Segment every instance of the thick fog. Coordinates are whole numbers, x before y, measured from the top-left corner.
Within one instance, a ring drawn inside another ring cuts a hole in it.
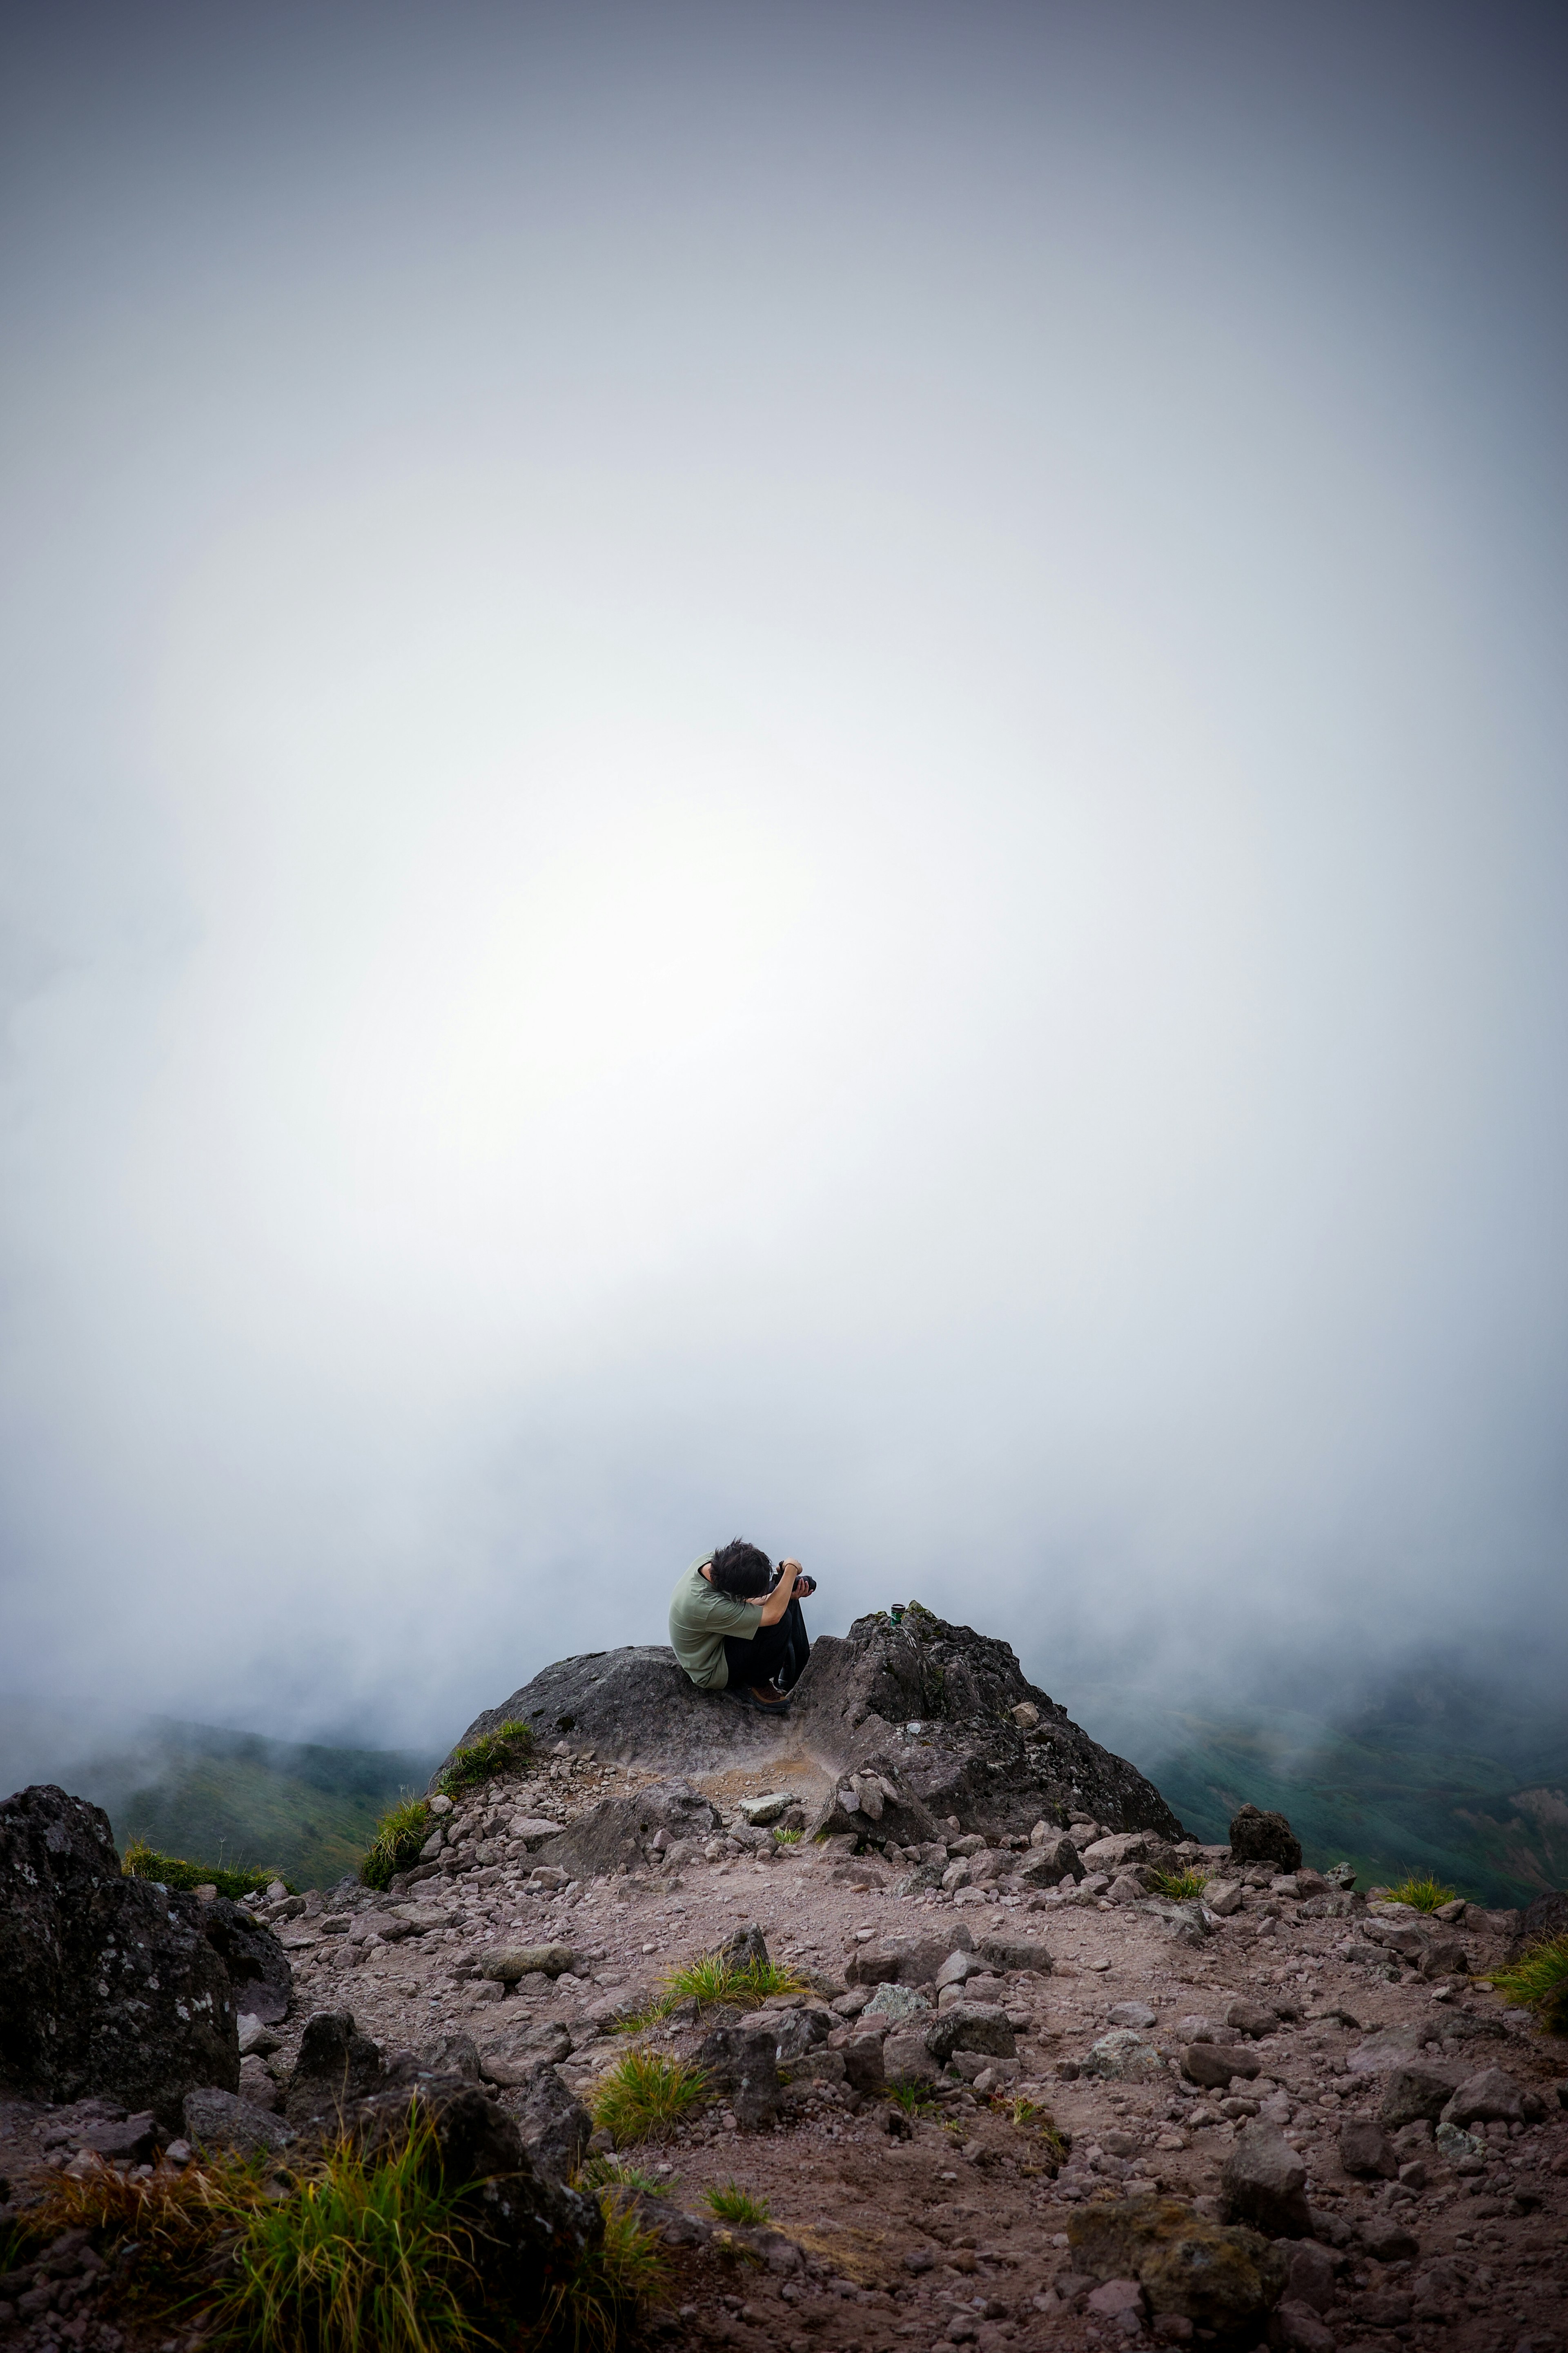
[[[1260,1680],[1500,1636],[1539,1667],[1563,1663],[1565,1482],[1564,159],[1562,18],[1527,9],[827,5],[17,9],[4,33],[4,406],[3,1687],[242,1725],[437,1746],[554,1655],[662,1636],[668,1587],[694,1555],[739,1532],[817,1573],[819,1628],[909,1595],[1012,1639],[1037,1680]]]

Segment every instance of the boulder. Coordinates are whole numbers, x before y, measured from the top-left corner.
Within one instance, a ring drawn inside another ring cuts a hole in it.
[[[1256,2057],[1243,2052],[1238,2047],[1207,2041],[1190,2044],[1183,2051],[1180,2071],[1186,2080],[1204,2089],[1224,2088],[1236,2077],[1251,2078],[1261,2073],[1261,2063]]]
[[[1457,2086],[1455,2074],[1424,2058],[1420,2062],[1398,2065],[1388,2072],[1379,2112],[1379,2122],[1391,2132],[1419,2119],[1437,2120]]]
[[[1282,2293],[1286,2273],[1286,2256],[1253,2229],[1223,2225],[1205,2218],[1181,2200],[1140,2195],[1116,2203],[1089,2202],[1072,2211],[1068,2224],[1073,2271],[1096,2281],[1132,2278],[1139,2282],[1156,2327],[1166,2317],[1208,2331],[1227,2341],[1253,2342]]]
[[[1054,1973],[1054,1961],[1049,1950],[1037,1940],[992,1935],[981,1939],[978,1948],[979,1958],[997,1973],[1031,1972],[1043,1975]]]
[[[1225,2023],[1241,2034],[1252,2038],[1260,2038],[1276,2032],[1280,2021],[1277,2011],[1270,2007],[1244,1997],[1233,2000],[1225,2010]]]
[[[227,1937],[235,1909],[122,1875],[108,1818],[101,1810],[54,1786],[37,1786],[0,1801],[0,2089],[58,2105],[89,2096],[109,2096],[131,2110],[151,2109],[169,2130],[180,2130],[185,2093],[206,2084],[235,2094],[238,2085],[237,2008],[222,1953],[206,1932],[209,1913]],[[249,1932],[275,1947],[269,1930]]]
[[[846,1975],[851,1984],[873,1985],[894,1981],[908,1985],[933,1982],[945,1959],[954,1951],[973,1952],[973,1937],[963,1921],[954,1921],[914,1936],[891,1939],[861,1947],[847,1965]]]
[[[1462,2129],[1479,2122],[1500,2121],[1509,2123],[1524,2121],[1523,2092],[1521,2086],[1502,2070],[1493,2067],[1468,2077],[1454,2091],[1440,2112],[1440,2121]]]
[[[285,2089],[284,2116],[297,2130],[331,2132],[355,2104],[384,2089],[385,2072],[380,2049],[374,2041],[357,2029],[352,2011],[316,2012],[306,2023],[296,2062]]]
[[[537,2316],[552,2287],[570,2276],[584,2253],[603,2238],[604,2221],[598,2200],[552,2179],[533,2163],[517,2123],[479,2088],[459,2077],[424,2075],[413,2085],[386,2088],[355,2105],[347,2120],[356,2143],[370,2154],[396,2146],[407,2133],[411,2117],[431,2128],[441,2185],[461,2193],[456,2204],[456,2221],[467,2228],[486,2287],[525,2319]]]
[[[574,1969],[577,1957],[571,1947],[557,1944],[541,1946],[496,1947],[481,1955],[478,1965],[481,1978],[506,1983],[515,1983],[527,1975],[538,1972],[552,1978]]]
[[[718,1809],[683,1778],[672,1778],[651,1784],[631,1795],[605,1799],[567,1830],[538,1846],[537,1862],[563,1871],[570,1879],[600,1875],[644,1862],[652,1841],[662,1831],[667,1844],[687,1840],[705,1840],[724,1827]]]
[[[300,2135],[277,2115],[216,2086],[190,2090],[184,2101],[184,2134],[195,2150],[210,2153],[230,2150],[246,2157],[280,2154],[295,2143]]]
[[[1036,1822],[1093,1817],[1110,1831],[1152,1830],[1167,1841],[1181,1838],[1181,1825],[1156,1788],[1128,1762],[1098,1746],[1047,1694],[1027,1683],[1009,1645],[912,1605],[897,1626],[879,1611],[856,1620],[845,1637],[819,1636],[792,1696],[787,1743],[807,1747],[834,1777],[830,1828],[874,1834],[904,1846],[930,1842],[950,1815],[970,1827],[1027,1834]],[[781,1753],[781,1726],[721,1693],[698,1691],[665,1647],[631,1646],[555,1662],[480,1716],[461,1736],[464,1745],[509,1718],[528,1721],[546,1743],[563,1736],[602,1755],[652,1761],[667,1773],[695,1776],[754,1759],[761,1772]],[[638,1834],[641,1823],[604,1811],[592,1834],[574,1824],[561,1850],[579,1874]],[[873,1821],[863,1795],[870,1788],[882,1811]],[[845,1810],[844,1796],[858,1797],[854,1812]]]
[[[999,2005],[961,2001],[941,2012],[926,2031],[926,2045],[933,2058],[944,2063],[959,2050],[1010,2058],[1016,2054],[1016,2034],[1005,2010]]]
[[[904,2027],[889,2033],[882,2044],[885,2076],[888,2083],[934,2081],[939,2072],[939,2064],[927,2047],[926,2032],[923,2027]]]
[[[1234,1816],[1230,1827],[1229,1842],[1233,1865],[1273,1863],[1283,1873],[1294,1873],[1302,1865],[1302,1849],[1287,1819],[1281,1813],[1263,1811],[1247,1803]]]
[[[912,1987],[906,1987],[894,1982],[882,1983],[859,2014],[864,2021],[884,2019],[897,2024],[919,2013],[929,2012],[931,2005],[928,1996]]]
[[[886,2059],[884,2040],[877,2034],[856,2035],[844,2046],[843,2054],[847,2080],[853,2090],[868,2096],[877,2096],[884,2090],[886,2079]]]
[[[541,2064],[558,2063],[570,2055],[572,2045],[570,2031],[559,2021],[528,2021],[500,2027],[496,2033],[486,2036],[479,2053],[479,2073],[485,2082],[506,2089],[525,2085]]]
[[[205,1901],[201,1921],[204,1935],[224,1962],[237,2016],[250,2015],[262,2026],[277,2024],[286,2017],[292,1991],[292,1968],[277,1935],[240,1905],[220,1896]]]
[[[472,2038],[458,2031],[447,2031],[423,2047],[419,2054],[419,2066],[424,2073],[441,2075],[457,2074],[470,2082],[478,2083],[479,2079],[479,2053]]]
[[[1097,2040],[1080,2064],[1080,2073],[1114,2081],[1152,2082],[1163,2080],[1167,2070],[1159,2052],[1138,2030],[1117,2027]]]
[[[1242,2128],[1226,2159],[1221,2175],[1222,2211],[1226,2221],[1249,2224],[1270,2238],[1311,2236],[1311,2219],[1305,2193],[1306,2169],[1303,2160],[1286,2140],[1279,2126],[1258,2116]]]
[[[1433,1936],[1425,1942],[1416,1962],[1420,1975],[1430,1981],[1447,1975],[1463,1975],[1468,1972],[1468,1957],[1466,1948],[1457,1936]]]
[[[1313,2238],[1294,2242],[1288,2254],[1285,2296],[1304,2303],[1321,2314],[1331,2310],[1335,2295],[1336,2275],[1343,2261]]]
[[[1243,1909],[1244,1893],[1241,1882],[1215,1878],[1205,1882],[1201,1901],[1216,1918],[1230,1918]]]
[[[724,2094],[741,2129],[770,2128],[779,2114],[780,2099],[775,2029],[753,2018],[712,2029],[705,2037],[697,2052],[697,2063],[713,2088]]]
[[[1400,2159],[1382,2126],[1369,2120],[1351,2120],[1342,2125],[1339,2134],[1339,2150],[1341,2164],[1346,2173],[1362,2177],[1378,2176],[1391,2179],[1397,2178]]]
[[[525,2077],[517,2096],[510,2105],[524,2146],[538,2170],[554,2180],[566,2182],[584,2161],[594,2129],[593,2119],[585,2105],[565,2085],[553,2065],[542,2063]]]
[[[1268,2342],[1273,2353],[1337,2353],[1339,2340],[1316,2306],[1293,2295],[1286,2295],[1269,2316]]]
[[[1020,1858],[1019,1876],[1021,1883],[1034,1887],[1053,1886],[1068,1878],[1078,1879],[1084,1874],[1084,1867],[1074,1842],[1064,1833],[1048,1832],[1032,1837],[1029,1853]]]

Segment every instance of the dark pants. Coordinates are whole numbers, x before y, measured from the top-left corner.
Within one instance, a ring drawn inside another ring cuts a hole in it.
[[[730,1688],[760,1687],[772,1681],[786,1691],[797,1681],[809,1657],[810,1647],[800,1601],[793,1598],[783,1618],[772,1626],[760,1626],[752,1640],[725,1637],[724,1647]]]

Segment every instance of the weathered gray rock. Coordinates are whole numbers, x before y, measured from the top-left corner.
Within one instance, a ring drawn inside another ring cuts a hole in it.
[[[1311,2238],[1296,2242],[1289,2252],[1285,2289],[1285,2296],[1305,2303],[1319,2313],[1328,2313],[1333,2303],[1337,2273],[1342,2267],[1343,2260]]]
[[[861,1947],[847,1964],[846,1974],[852,1984],[874,1985],[893,1981],[907,1984],[931,1983],[949,1955],[955,1951],[973,1952],[973,1938],[964,1923],[958,1919],[916,1935],[890,1938]]]
[[[1258,2116],[1243,2127],[1226,2158],[1221,2174],[1222,2211],[1227,2221],[1249,2224],[1270,2238],[1310,2236],[1311,2219],[1305,2193],[1306,2167],[1278,2126]]]
[[[510,2106],[524,2146],[536,2168],[549,2178],[564,2183],[584,2162],[595,2126],[588,2109],[564,2084],[553,2064],[541,2063],[526,2075]]]
[[[1112,2028],[1138,2031],[1146,2031],[1154,2027],[1158,2022],[1157,2013],[1147,2004],[1134,2000],[1118,2003],[1108,2011],[1108,2025]]]
[[[1369,2120],[1350,2120],[1340,2126],[1339,2149],[1342,2167],[1347,2174],[1396,2179],[1399,2171],[1399,2158],[1382,2126]]]
[[[1468,2077],[1458,2086],[1441,2110],[1441,2121],[1463,2128],[1479,2122],[1502,2121],[1510,2123],[1524,2120],[1523,2089],[1501,2069],[1493,2067]]]
[[[206,1933],[209,1914],[223,1930],[233,1910],[123,1875],[106,1814],[54,1786],[37,1786],[0,1802],[0,2088],[57,2103],[106,2094],[130,2109],[151,2108],[169,2129],[178,2130],[185,2092],[206,2084],[233,2093],[238,2085],[237,2010],[224,1958]]]
[[[974,2052],[1000,2057],[1016,2057],[1016,2033],[1004,2010],[998,2005],[976,2002],[960,2002],[940,2013],[926,2031],[926,2045],[932,2057],[944,2063],[958,2051]]]
[[[929,1997],[913,1987],[904,1986],[892,1980],[880,1983],[860,2014],[863,2020],[885,2019],[899,2023],[917,2014],[929,2012],[931,2004]]]
[[[845,1637],[820,1636],[794,1694],[788,1729],[737,1704],[728,1694],[698,1692],[665,1648],[633,1647],[558,1662],[475,1721],[463,1735],[465,1744],[509,1717],[528,1720],[550,1742],[562,1735],[603,1755],[655,1761],[668,1773],[690,1774],[779,1754],[782,1741],[807,1746],[836,1774],[835,1792],[872,1776],[882,1809],[873,1823],[862,1803],[837,1826],[910,1846],[933,1840],[936,1825],[955,1813],[965,1825],[1026,1833],[1038,1821],[1062,1822],[1088,1809],[1111,1830],[1148,1829],[1179,1839],[1181,1827],[1155,1788],[1131,1765],[1097,1746],[1047,1695],[1027,1683],[1009,1645],[912,1608],[898,1627],[879,1613],[857,1620]],[[600,1848],[619,1842],[611,1824],[601,1840],[571,1848],[574,1866],[598,1868]],[[1025,1704],[1038,1721],[1020,1724],[1012,1712]]]
[[[882,2046],[885,2074],[889,2083],[933,2081],[939,2072],[939,2063],[927,2047],[926,2032],[923,2027],[898,2029],[888,2035]]]
[[[1185,2079],[1203,2089],[1225,2088],[1236,2076],[1249,2079],[1261,2073],[1261,2062],[1235,2045],[1205,2041],[1187,2045],[1181,2058],[1181,2071]]]
[[[1244,1805],[1231,1821],[1229,1840],[1233,1866],[1275,1862],[1283,1873],[1293,1873],[1300,1867],[1303,1859],[1301,1847],[1286,1817],[1279,1813],[1263,1811],[1249,1804]]]
[[[560,2021],[526,2021],[500,2024],[494,2032],[486,2031],[479,2051],[479,2073],[484,2081],[505,2089],[525,2085],[541,2063],[559,2063],[571,2054],[571,2031]]]
[[[774,2029],[751,2018],[734,2025],[718,2027],[710,2031],[698,2049],[697,2062],[713,2087],[724,2094],[742,2130],[770,2128],[779,2113],[781,2087],[779,2083]]]
[[[1227,2343],[1253,2342],[1280,2295],[1287,2268],[1284,2254],[1253,2229],[1214,2223],[1177,2200],[1142,2195],[1111,2204],[1091,2203],[1073,2210],[1068,2223],[1073,2271],[1094,2280],[1136,2278],[1156,2324],[1167,2316],[1212,2332]]]
[[[1037,1940],[995,1935],[983,1937],[977,1948],[980,1958],[998,1973],[1026,1971],[1045,1975],[1053,1973],[1055,1965],[1050,1950]]]
[[[214,2153],[230,2149],[245,2156],[279,2154],[294,2144],[300,2136],[275,2113],[216,2087],[202,2087],[188,2092],[184,2102],[184,2135],[195,2149]]]
[[[1242,1996],[1232,2001],[1225,2011],[1225,2023],[1248,2038],[1258,2038],[1274,2033],[1280,2023],[1278,2014],[1272,2008]]]
[[[495,1947],[480,1955],[479,1966],[480,1977],[504,1983],[515,1983],[531,1973],[541,1973],[552,1979],[575,1968],[577,1957],[572,1947],[558,1944],[541,1946]]]
[[[1338,2339],[1318,2308],[1295,2295],[1286,2295],[1269,2316],[1268,2342],[1273,2353],[1337,2353]]]
[[[1097,2040],[1080,2064],[1080,2073],[1112,2080],[1152,2082],[1163,2080],[1167,2071],[1157,2049],[1138,2030],[1118,2027]]]
[[[419,2056],[420,2068],[430,2074],[446,2075],[457,2074],[474,2084],[479,2081],[479,2056],[477,2045],[471,2037],[456,2031],[444,2033],[421,2049]]]
[[[1454,2073],[1423,2058],[1422,2062],[1396,2066],[1388,2073],[1379,2111],[1379,2122],[1391,2132],[1419,2119],[1437,2120],[1458,2084]]]
[[[646,1861],[655,1839],[663,1831],[667,1843],[707,1839],[724,1827],[718,1809],[683,1778],[672,1778],[650,1784],[628,1796],[605,1799],[563,1832],[540,1844],[536,1862],[563,1870],[570,1878],[599,1875]]]
[[[1084,1875],[1084,1867],[1074,1842],[1064,1833],[1049,1832],[1031,1839],[1031,1850],[1027,1855],[1020,1858],[1019,1878],[1021,1883],[1032,1887],[1043,1887],[1059,1884],[1065,1879],[1076,1879]]]
[[[384,2089],[384,2069],[381,2052],[374,2042],[357,2029],[352,2011],[317,2012],[307,2021],[296,2063],[285,2091],[284,2114],[289,2125],[300,2131],[331,2132],[354,2105]]]

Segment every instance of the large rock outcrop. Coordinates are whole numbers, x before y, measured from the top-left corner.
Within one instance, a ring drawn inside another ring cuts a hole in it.
[[[122,1874],[108,1818],[100,1809],[53,1786],[37,1786],[0,1801],[0,2083],[12,2092],[57,2103],[105,2094],[179,2130],[185,2092],[202,2085],[237,2092],[239,2083],[237,2010],[288,1989],[289,1965],[269,1932],[240,1918],[234,1905],[210,1903]],[[243,1977],[237,2000],[225,1950]]]
[[[635,1646],[556,1662],[468,1726],[463,1744],[510,1718],[530,1722],[543,1745],[567,1736],[574,1746],[687,1777],[797,1753],[814,1763],[836,1792],[814,1826],[858,1830],[909,1845],[943,1834],[952,1816],[967,1831],[1026,1831],[1042,1818],[1058,1824],[1088,1818],[1112,1831],[1149,1830],[1179,1840],[1183,1828],[1157,1788],[1125,1760],[1100,1746],[1042,1690],[1026,1682],[1011,1646],[912,1605],[899,1626],[879,1612],[856,1620],[845,1638],[818,1637],[786,1720],[772,1720],[689,1683],[668,1647]]]

